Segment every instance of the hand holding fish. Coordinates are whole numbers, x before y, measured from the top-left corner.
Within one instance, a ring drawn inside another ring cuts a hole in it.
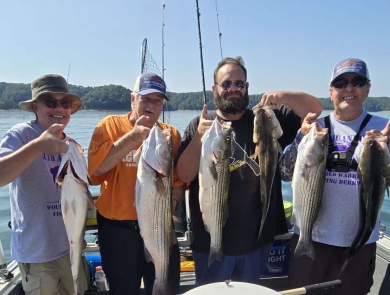
[[[42,153],[44,153],[52,155],[57,155],[61,153],[65,153],[68,149],[68,145],[61,139],[63,136],[63,131],[65,127],[65,125],[61,124],[53,124],[46,130],[40,135],[37,141],[38,144]]]
[[[264,93],[259,103],[260,104],[258,104],[251,109],[253,109],[264,106],[268,105],[272,107],[272,109],[279,109],[282,104],[284,103],[283,101],[283,97],[282,92],[266,92],[268,93]]]
[[[374,130],[370,130],[366,132],[366,136],[380,135],[384,135],[386,136],[390,135],[390,119],[387,124],[383,130],[382,131]]]
[[[302,121],[301,129],[301,133],[304,135],[307,135],[310,131],[312,128],[312,126],[313,120],[317,118],[319,114],[315,113],[310,113],[310,111]]]
[[[130,131],[131,135],[131,140],[137,144],[141,144],[148,136],[150,132],[151,128],[147,127],[151,125],[151,121],[150,117],[143,115],[135,122],[135,124],[134,128]],[[153,127],[153,122],[152,125]]]
[[[207,105],[204,105],[202,111],[202,112],[200,116],[200,120],[198,125],[198,129],[197,130],[200,136],[204,136],[203,135],[210,127],[213,121],[211,120],[206,119],[207,111]]]

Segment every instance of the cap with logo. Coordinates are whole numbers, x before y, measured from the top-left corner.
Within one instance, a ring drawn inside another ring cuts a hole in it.
[[[336,64],[333,69],[330,83],[331,83],[338,77],[343,74],[356,74],[361,76],[369,80],[370,80],[369,73],[366,63],[362,59],[354,58],[350,58],[343,60]]]
[[[141,95],[145,95],[153,93],[161,93],[168,102],[170,100],[169,99],[166,94],[166,85],[164,81],[161,77],[154,73],[143,73],[143,74],[137,77],[134,87],[133,91],[136,92]]]

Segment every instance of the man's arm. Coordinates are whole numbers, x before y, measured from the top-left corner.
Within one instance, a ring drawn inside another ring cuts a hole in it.
[[[284,104],[288,106],[292,109],[295,114],[304,119],[309,112],[317,114],[316,118],[322,113],[323,107],[320,101],[315,97],[309,94],[303,92],[281,91],[277,91],[275,92],[269,92],[264,94],[260,102],[257,106],[270,105],[274,105],[276,109],[280,109],[281,105]]]
[[[185,188],[187,186],[183,185],[181,186],[173,187],[172,190],[172,214],[176,209],[178,204],[183,201],[184,198]]]
[[[65,126],[61,124],[53,124],[37,138],[29,142],[24,146],[8,155],[0,158],[0,186],[4,186],[13,181],[29,167],[38,157],[44,153],[51,155],[57,155],[61,153],[66,153],[68,146],[63,140],[59,139],[63,132]]]
[[[112,145],[110,150],[108,154],[101,164],[92,175],[99,176],[109,171],[115,167],[128,153],[138,145],[142,144],[142,143],[148,136],[151,128],[141,125],[149,119],[145,116],[141,116],[136,122],[134,128],[119,139]]]
[[[195,179],[199,171],[199,165],[201,153],[201,145],[202,147],[201,139],[206,130],[210,128],[212,121],[206,119],[207,110],[207,106],[204,105],[200,118],[199,124],[196,133],[185,150],[184,150],[179,159],[176,167],[177,175],[179,179],[186,183],[190,182]]]

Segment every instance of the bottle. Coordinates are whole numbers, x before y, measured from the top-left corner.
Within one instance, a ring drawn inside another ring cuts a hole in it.
[[[97,291],[107,291],[109,290],[108,285],[105,274],[101,266],[97,266],[96,268],[95,277],[95,281],[97,289]]]

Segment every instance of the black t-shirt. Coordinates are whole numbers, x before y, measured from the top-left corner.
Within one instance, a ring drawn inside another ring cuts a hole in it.
[[[261,216],[260,178],[254,174],[251,168],[245,164],[231,171],[228,201],[229,215],[223,231],[223,250],[225,255],[245,255],[265,245],[272,243],[275,235],[286,233],[287,229],[281,190],[281,181],[279,171],[277,170],[274,180],[270,205],[268,214],[260,241],[258,238]],[[208,253],[210,245],[210,235],[205,230],[199,205],[199,188],[198,177],[190,185],[190,206],[193,237],[191,243],[191,248],[196,251]],[[252,110],[246,109],[240,120],[232,121],[232,127],[235,133],[235,140],[246,152],[250,157],[255,151],[255,145],[253,141],[253,129],[254,115]],[[301,119],[288,107],[283,105],[280,110],[274,110],[283,130],[283,136],[278,140],[283,149],[293,141],[301,124]],[[190,122],[185,131],[179,148],[178,157],[182,154],[195,134],[199,123],[199,116]],[[207,119],[213,120],[217,116],[215,111],[207,113]]]

